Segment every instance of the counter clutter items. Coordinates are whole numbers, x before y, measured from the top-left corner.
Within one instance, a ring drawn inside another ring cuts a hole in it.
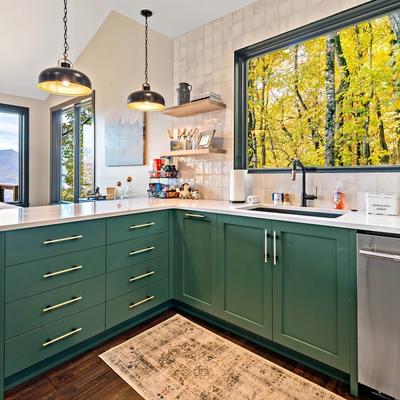
[[[118,200],[126,198],[133,198],[134,196],[134,191],[132,182],[133,180],[131,176],[127,176],[127,182],[125,188],[122,187],[122,182],[120,181],[117,182],[117,186],[114,188],[107,188],[107,199],[110,200]]]
[[[170,141],[170,150],[172,151],[187,150],[191,150],[195,149],[198,141],[199,133],[199,128],[180,128],[175,130],[171,129],[167,130]]]
[[[149,198],[158,198],[165,199],[172,198],[195,199],[200,199],[199,189],[192,187],[187,183],[180,183],[179,172],[175,164],[172,164],[173,161],[172,157],[162,157],[153,160],[152,166],[152,170],[149,171],[149,188],[147,191]]]
[[[366,209],[368,214],[396,216],[400,214],[400,193],[366,193]]]

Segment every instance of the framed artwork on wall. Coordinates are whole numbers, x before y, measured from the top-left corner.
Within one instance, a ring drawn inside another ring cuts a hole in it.
[[[146,115],[142,112],[130,112],[121,112],[109,113],[105,119],[105,162],[107,167],[122,166],[140,166],[145,164],[146,127]]]

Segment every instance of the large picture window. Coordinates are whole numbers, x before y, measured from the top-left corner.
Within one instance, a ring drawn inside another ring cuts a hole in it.
[[[373,2],[281,36],[238,51],[236,55],[237,96],[243,98],[237,99],[236,146],[236,167],[252,170],[281,169],[289,167],[294,159],[299,159],[307,166],[330,169],[393,167],[400,166],[400,11],[398,1],[373,1]]]
[[[52,115],[51,174],[51,203],[66,202],[78,202],[92,192],[95,185],[95,141],[94,94],[87,98],[78,98],[55,107],[51,111]]]
[[[28,166],[29,162],[28,158],[29,152],[28,140],[29,130],[29,109],[24,107],[16,106],[12,105],[0,104],[0,201],[22,206],[29,206],[28,193],[29,189],[28,185],[29,177]]]

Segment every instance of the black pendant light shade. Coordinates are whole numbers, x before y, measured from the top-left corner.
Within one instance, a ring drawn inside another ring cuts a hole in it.
[[[81,72],[72,68],[72,65],[68,64],[68,66],[51,67],[44,70],[39,75],[37,87],[44,91],[52,94],[56,94],[68,96],[79,96],[90,95],[92,92],[92,86],[89,78]]]
[[[152,12],[149,10],[142,10],[141,14],[145,19],[145,82],[143,83],[142,90],[136,91],[132,93],[128,96],[127,103],[129,108],[138,110],[143,111],[162,111],[165,107],[165,101],[162,95],[158,93],[151,90],[148,81],[148,18],[152,16]]]
[[[92,93],[92,86],[90,80],[86,75],[79,71],[74,69],[72,64],[68,59],[68,54],[69,46],[67,40],[67,0],[64,0],[64,16],[63,20],[64,24],[64,51],[63,58],[58,62],[58,66],[45,69],[39,75],[37,87],[44,91],[52,94],[68,96],[85,96]]]
[[[128,97],[127,102],[129,108],[144,111],[162,111],[165,107],[165,101],[162,95],[156,92],[150,90],[150,85],[143,84],[143,89],[132,93]]]

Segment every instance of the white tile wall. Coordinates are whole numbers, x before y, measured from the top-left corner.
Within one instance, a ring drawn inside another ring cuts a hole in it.
[[[214,155],[202,159],[194,158],[181,159],[179,165],[183,178],[199,185],[204,198],[227,200],[229,195],[229,175],[233,162],[233,79],[233,54],[235,50],[339,12],[365,2],[365,0],[259,0],[254,3],[196,29],[174,40],[174,83],[176,88],[179,82],[186,81],[192,84],[194,93],[212,90],[220,92],[227,106],[226,110],[173,121],[175,128],[192,126],[207,129],[211,119],[218,119],[217,136],[223,138],[223,147],[227,149],[227,155]],[[314,201],[316,207],[332,207],[332,195],[338,180],[342,182],[347,196],[347,208],[365,210],[365,191],[399,191],[399,173],[386,173],[332,174],[323,173],[309,175],[307,191],[311,194],[318,185],[318,200]],[[300,173],[296,182],[292,182],[289,174],[265,174],[249,176],[248,183],[248,192],[261,195],[264,201],[270,201],[272,191],[289,191],[292,195],[294,205],[300,202],[301,180]]]

